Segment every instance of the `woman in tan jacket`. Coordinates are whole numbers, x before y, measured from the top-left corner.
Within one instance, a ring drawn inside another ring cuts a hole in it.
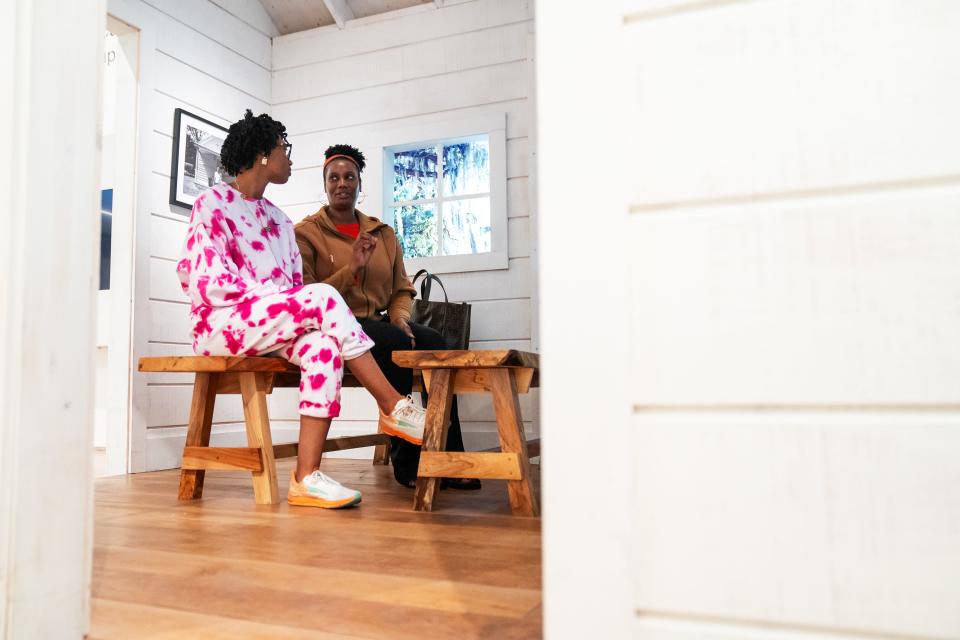
[[[386,377],[401,394],[409,394],[412,389],[412,370],[398,366],[392,362],[392,351],[415,349],[447,349],[446,343],[440,334],[428,327],[410,322],[410,313],[415,292],[404,269],[402,249],[392,227],[355,209],[365,162],[362,152],[349,145],[333,145],[326,150],[323,172],[328,204],[295,226],[296,240],[302,255],[304,284],[325,283],[337,289],[375,345],[371,352]],[[393,437],[391,455],[396,480],[407,487],[414,487],[419,459],[420,447]],[[449,451],[464,451],[456,403],[454,399],[447,445]],[[480,481],[475,479],[444,479],[442,486],[466,489],[480,489]]]

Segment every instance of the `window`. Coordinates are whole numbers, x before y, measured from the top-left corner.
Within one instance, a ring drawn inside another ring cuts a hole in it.
[[[383,196],[385,217],[392,225],[402,246],[408,269],[426,268],[438,273],[503,268],[507,268],[506,239],[505,118],[501,116],[462,122],[446,122],[397,134],[420,141],[384,146]]]
[[[407,258],[488,253],[491,247],[489,136],[482,135],[463,140],[445,141],[434,146],[397,151],[393,153],[393,190],[392,194],[393,224]]]

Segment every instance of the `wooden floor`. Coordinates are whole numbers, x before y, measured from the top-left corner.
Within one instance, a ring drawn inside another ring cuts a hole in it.
[[[504,482],[486,480],[480,492],[441,491],[433,514],[411,511],[413,492],[395,483],[390,467],[373,467],[369,461],[332,459],[323,463],[323,471],[364,493],[360,507],[338,511],[255,504],[248,473],[208,472],[204,499],[188,503],[177,502],[178,471],[170,471],[97,479],[96,496],[91,639],[254,638],[312,638],[316,639],[541,638],[541,548],[539,519],[511,517]],[[281,493],[285,496],[292,460],[280,461]]]

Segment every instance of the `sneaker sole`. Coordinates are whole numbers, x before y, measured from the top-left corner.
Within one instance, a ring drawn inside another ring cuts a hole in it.
[[[389,435],[398,437],[415,445],[422,446],[422,439],[417,439],[401,430],[385,422],[381,422],[380,427],[381,431]]]
[[[295,506],[300,506],[315,507],[329,509],[339,509],[355,505],[361,503],[362,497],[349,498],[338,501],[330,501],[307,496],[288,496],[288,504]]]

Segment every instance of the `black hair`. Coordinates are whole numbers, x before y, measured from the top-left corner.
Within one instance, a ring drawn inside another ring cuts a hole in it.
[[[251,110],[247,109],[243,118],[231,125],[221,148],[221,165],[229,175],[236,176],[241,172],[251,168],[259,154],[268,156],[277,145],[278,138],[286,139],[286,127],[266,114],[254,116]]]
[[[358,173],[361,173],[365,167],[365,158],[363,153],[358,149],[350,145],[342,144],[336,144],[328,147],[325,152],[325,160],[338,155],[346,156],[354,161],[358,168]],[[324,170],[324,179],[325,177],[325,168]]]

